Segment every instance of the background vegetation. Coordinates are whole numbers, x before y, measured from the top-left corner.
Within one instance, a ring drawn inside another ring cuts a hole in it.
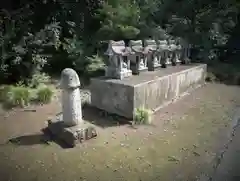
[[[16,83],[21,81],[26,85],[39,84],[35,81],[45,72],[53,74],[59,74],[64,67],[72,67],[83,77],[88,77],[101,68],[105,59],[102,53],[106,50],[107,42],[111,39],[118,40],[123,39],[127,43],[129,39],[164,38],[171,36],[185,38],[192,46],[192,53],[191,58],[196,61],[206,62],[211,66],[220,61],[230,63],[237,62],[240,34],[238,33],[240,29],[239,20],[239,2],[236,0],[131,0],[75,0],[70,2],[66,0],[10,0],[1,3],[0,20],[0,63],[0,83]],[[230,69],[227,73],[231,73]]]

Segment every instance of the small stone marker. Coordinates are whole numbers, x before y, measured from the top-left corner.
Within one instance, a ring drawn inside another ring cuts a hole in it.
[[[62,71],[61,76],[61,81],[60,86],[62,90],[62,118],[57,118],[53,120],[48,122],[48,128],[50,132],[58,138],[62,140],[69,145],[73,147],[78,143],[92,138],[97,136],[96,129],[92,126],[83,121],[82,116],[81,96],[79,86],[80,88],[80,81],[78,75],[73,69],[67,68]]]

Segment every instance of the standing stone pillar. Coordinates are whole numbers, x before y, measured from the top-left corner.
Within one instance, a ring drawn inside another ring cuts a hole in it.
[[[80,82],[79,78],[77,74],[73,69],[69,68],[65,68],[61,74],[61,79],[60,86],[62,90],[62,117],[60,116],[55,119],[49,120],[47,129],[51,132],[51,134],[55,136],[59,139],[63,141],[68,145],[72,147],[79,143],[97,136],[96,129],[90,124],[83,121],[82,116],[81,98],[80,93]]]
[[[69,68],[66,68],[62,71],[61,76],[61,86],[60,84],[62,91],[62,107],[63,121],[65,126],[75,126],[83,122],[82,117],[81,99],[79,86],[80,88],[80,82],[79,78],[77,74],[74,70]]]

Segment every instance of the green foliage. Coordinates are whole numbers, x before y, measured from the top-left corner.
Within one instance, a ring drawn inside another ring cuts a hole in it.
[[[36,73],[36,75],[35,73],[29,81],[28,84],[31,88],[36,88],[41,84],[49,83],[50,81],[50,76],[49,76],[45,73]]]
[[[42,87],[44,88],[40,88],[37,92],[37,100],[42,103],[46,104],[50,102],[51,102],[53,94],[54,94],[53,90],[49,87]]]
[[[114,2],[109,1],[104,3],[102,9],[99,10],[99,14],[98,15],[101,20],[101,27],[99,31],[99,35],[100,37],[104,37],[105,40],[114,39],[132,39],[136,38],[140,31],[137,26],[139,24],[140,18],[140,10],[138,5],[134,3],[133,3],[129,0],[120,0],[117,4]]]
[[[3,102],[7,100],[8,93],[12,88],[13,87],[8,85],[4,85],[0,87],[0,102]]]
[[[5,27],[0,34],[0,46],[1,50],[0,54],[1,58],[1,62],[0,63],[2,71],[0,72],[0,76],[9,78],[14,77],[16,81],[30,77],[37,71],[40,71],[47,62],[47,58],[46,49],[52,48],[54,49],[58,49],[60,45],[59,35],[61,29],[57,22],[53,22],[44,26],[45,27],[37,31],[32,31],[27,27],[21,24],[23,20],[15,16],[3,11],[2,23]],[[30,27],[30,22],[24,19]]]
[[[143,108],[137,108],[134,112],[134,116],[133,120],[134,124],[150,124],[152,120],[152,112],[150,110]]]
[[[89,62],[89,65],[87,67],[87,72],[91,73],[92,72],[98,71],[99,69],[103,69],[105,64],[104,63],[103,58],[101,57],[97,54],[98,55],[94,55],[90,57],[87,57],[87,62]]]
[[[210,62],[217,60],[223,50],[228,50],[228,55],[235,51],[235,45],[239,38],[239,21],[240,17],[239,8],[239,3],[234,0],[223,0],[217,1],[195,0],[182,1],[170,0],[113,0],[77,1],[69,3],[67,0],[56,0],[32,1],[26,0],[24,4],[15,4],[16,8],[14,10],[5,8],[0,11],[0,31],[0,83],[7,83],[11,82],[15,83],[22,79],[26,85],[29,80],[35,80],[35,75],[44,70],[58,72],[67,67],[75,68],[80,74],[88,74],[88,71],[92,71],[102,64],[99,56],[93,56],[97,54],[101,55],[106,49],[106,41],[111,39],[115,40],[144,39],[148,38],[159,39],[166,39],[170,36],[183,38],[193,45],[194,50],[194,59]],[[34,88],[39,83],[32,83]]]
[[[18,106],[22,107],[27,106],[30,102],[31,98],[30,96],[30,92],[29,88],[21,86],[14,87],[14,86],[9,90],[8,90],[6,98],[5,103],[10,106]]]

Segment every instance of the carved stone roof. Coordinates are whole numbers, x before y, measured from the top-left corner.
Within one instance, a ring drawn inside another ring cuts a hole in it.
[[[158,51],[169,50],[168,42],[165,40],[158,40]]]
[[[142,41],[140,40],[134,40],[136,41],[132,40],[129,42],[129,44],[130,46],[133,51],[134,52],[139,53],[143,53],[143,48]]]
[[[148,48],[148,51],[153,51],[157,50],[157,45],[155,40],[145,40],[144,43],[147,50]]]

